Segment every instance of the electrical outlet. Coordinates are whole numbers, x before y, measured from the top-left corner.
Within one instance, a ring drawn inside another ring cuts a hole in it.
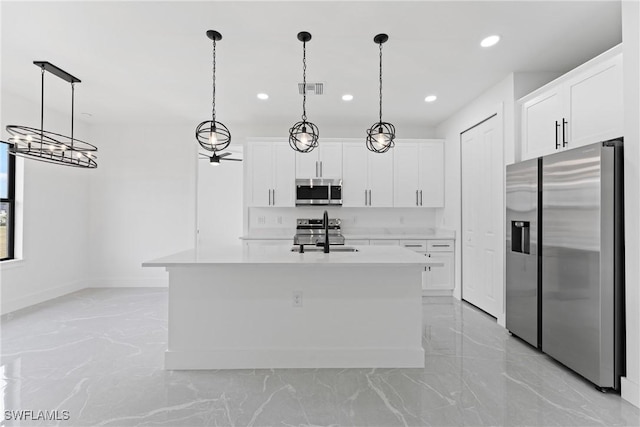
[[[292,294],[292,306],[295,307],[302,307],[303,303],[303,295],[302,291],[293,291]]]
[[[404,224],[404,217],[402,216],[400,216],[399,220],[400,224]]]
[[[266,223],[266,219],[265,216],[259,216],[258,219],[258,223],[260,224],[264,224]]]
[[[277,218],[277,222],[278,224],[282,224],[282,216],[278,216]]]
[[[357,222],[357,218],[355,215],[353,218],[353,224],[356,224]]]

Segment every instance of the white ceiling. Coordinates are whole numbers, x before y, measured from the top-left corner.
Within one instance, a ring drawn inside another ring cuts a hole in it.
[[[83,80],[76,87],[76,117],[97,124],[133,122],[158,124],[198,122],[211,119],[211,42],[204,33],[211,28],[223,34],[217,50],[217,118],[231,128],[269,125],[286,129],[299,119],[302,102],[296,86],[302,77],[302,45],[295,36],[304,29],[314,36],[307,46],[308,80],[325,82],[325,95],[308,97],[308,118],[322,129],[356,124],[365,129],[377,120],[378,50],[372,39],[375,34],[385,31],[390,37],[384,48],[384,119],[395,124],[400,134],[403,125],[427,129],[441,122],[511,72],[559,71],[564,72],[622,41],[620,1],[525,1],[297,2],[177,2],[54,2],[2,1],[1,6],[2,89],[40,102],[40,70],[31,62],[45,59]],[[48,74],[46,105],[69,112],[69,84]],[[502,42],[489,49],[479,48],[480,39],[491,34],[501,34]],[[21,124],[37,124],[40,116],[37,110]],[[439,100],[430,104],[423,102],[427,94],[436,94]],[[345,92],[356,97],[348,104],[340,99]],[[258,101],[257,92],[269,93],[269,101]],[[92,113],[90,119],[80,113]]]

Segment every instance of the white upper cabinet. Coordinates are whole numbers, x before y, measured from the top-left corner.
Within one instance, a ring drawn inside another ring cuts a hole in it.
[[[351,142],[343,144],[343,169],[342,173],[343,181],[343,206],[348,207],[393,207],[393,152],[381,153],[375,153],[368,151],[363,140],[362,142]]]
[[[312,151],[307,153],[295,152],[296,173],[296,178],[342,178],[342,142],[321,142],[318,147]]]
[[[287,141],[249,141],[247,148],[246,164],[249,169],[250,183],[251,181],[249,204],[256,207],[278,206],[283,207],[293,207],[295,203],[295,156]]]
[[[393,194],[395,207],[444,207],[444,142],[440,140],[432,140],[417,142],[398,140],[394,148],[394,177],[393,181],[394,185]]]
[[[521,110],[521,134],[522,160],[534,158],[562,150],[623,136],[623,87],[621,46],[617,46],[521,99],[519,103]]]

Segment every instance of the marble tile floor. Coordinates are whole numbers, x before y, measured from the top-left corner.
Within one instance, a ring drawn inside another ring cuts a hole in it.
[[[469,305],[450,298],[424,298],[423,340],[426,356],[426,369],[316,369],[209,371],[163,371],[163,353],[166,347],[167,327],[167,289],[126,289],[87,289],[1,317],[1,385],[4,398],[1,425],[8,426],[336,426],[611,426],[640,425],[640,411],[613,393],[600,393],[588,382],[507,333],[490,317]],[[38,418],[38,411],[57,411],[57,416],[68,420],[37,420],[17,421],[6,417],[19,410],[33,410],[31,418]]]

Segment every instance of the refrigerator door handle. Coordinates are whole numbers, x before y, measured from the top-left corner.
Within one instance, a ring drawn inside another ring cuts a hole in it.
[[[558,121],[556,119],[555,124],[555,145],[556,149],[559,149],[560,147],[558,135],[558,133],[560,125]]]
[[[565,137],[565,126],[569,124],[568,123],[563,117],[562,124],[562,146],[565,147],[568,145],[568,142]]]

